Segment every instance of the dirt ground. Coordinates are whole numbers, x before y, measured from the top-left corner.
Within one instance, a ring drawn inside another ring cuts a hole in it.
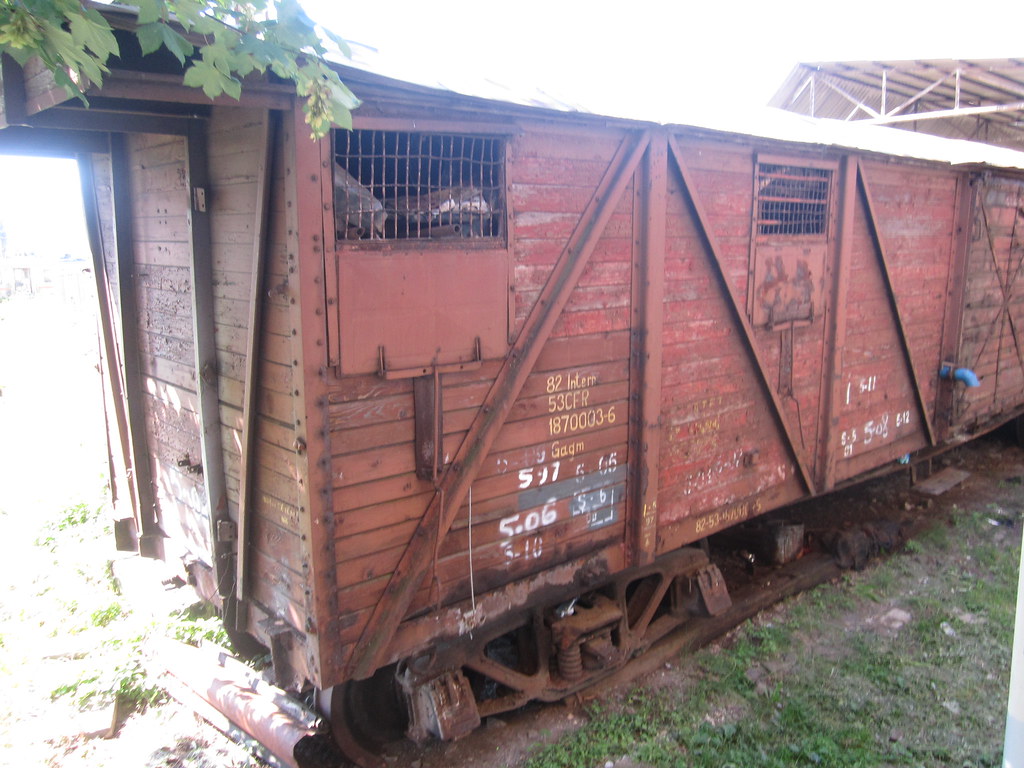
[[[131,640],[152,632],[160,611],[188,605],[188,594],[165,590],[157,610],[141,611],[113,591],[106,563],[114,554],[112,536],[89,541],[68,509],[102,524],[106,462],[94,325],[89,303],[55,295],[0,302],[0,424],[5,438],[0,442],[0,536],[12,554],[1,561],[3,593],[0,611],[0,764],[27,766],[153,766],[211,768],[264,764],[171,700],[125,716],[97,693],[83,710],[79,705],[83,694],[104,689],[103,668],[134,669],[144,646]],[[957,514],[969,509],[989,520],[979,529],[987,545],[1013,549],[1020,546],[1020,513],[1024,506],[1024,452],[997,436],[951,451],[938,462],[967,469],[972,475],[960,486],[933,500],[911,493],[905,475],[895,475],[787,512],[813,529],[897,511],[910,522],[949,527]],[[529,705],[521,711],[488,719],[478,731],[460,742],[415,749],[407,744],[391,745],[384,754],[388,765],[427,768],[455,766],[490,768],[521,765],[542,745],[550,744],[588,724],[594,716],[593,700],[580,697],[554,705]],[[826,654],[855,628],[896,637],[911,619],[901,581],[890,593],[876,588],[872,599],[839,609],[825,604],[808,641]],[[692,659],[672,659],[633,685],[683,700],[693,687],[696,674]],[[970,560],[948,564],[933,552],[916,550],[900,562],[909,583],[927,582],[970,567]],[[999,739],[1005,710],[1005,683],[998,673],[990,681],[995,692],[986,724],[993,744]],[[787,673],[785,662],[751,673],[766,685]],[[788,603],[755,621],[784,622],[791,608]],[[857,592],[870,576],[853,572],[841,586]],[[601,692],[602,700],[618,701],[631,687]],[[706,714],[710,722],[729,720],[727,707]],[[634,757],[622,754],[612,761],[621,768],[638,764]],[[730,654],[730,638],[724,638],[712,652]],[[147,677],[139,670],[135,692],[147,690]]]

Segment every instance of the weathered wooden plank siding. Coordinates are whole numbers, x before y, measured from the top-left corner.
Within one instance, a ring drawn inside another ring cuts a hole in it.
[[[840,358],[843,387],[838,405],[839,423],[830,448],[836,457],[836,480],[852,477],[872,467],[926,446],[929,442],[914,390],[911,366],[898,337],[898,321],[890,302],[876,246],[869,231],[868,213],[858,197],[847,300],[846,340]],[[868,163],[863,168],[890,271],[896,301],[904,318],[907,337],[929,419],[934,421],[946,304],[945,293],[953,258],[956,194],[956,177],[927,170]]]
[[[634,228],[632,182],[622,193],[532,372],[496,440],[473,489],[472,564],[476,588],[486,589],[547,568],[569,558],[623,539],[625,520],[625,473],[628,462],[629,371],[631,304],[631,268]],[[581,132],[576,138],[538,128],[524,131],[512,144],[508,172],[513,191],[514,229],[515,333],[521,330],[569,237],[561,225],[569,221],[585,224],[581,219],[621,142],[634,139],[616,131]],[[440,579],[442,599],[456,599],[469,595],[469,505],[465,503],[439,552],[438,570],[449,576]],[[556,216],[550,229],[539,224],[541,216]]]
[[[267,249],[261,313],[255,432],[250,519],[251,584],[257,601],[301,630],[306,622],[300,563],[304,560],[299,534],[299,498],[303,480],[295,462],[295,431],[294,366],[298,353],[295,347],[293,308],[286,297],[287,285],[285,151],[279,142],[272,180],[269,229],[262,234]],[[230,516],[237,520],[243,436],[243,410],[246,384],[252,286],[254,277],[256,238],[260,225],[258,169],[265,154],[262,138],[268,116],[263,110],[214,108],[209,124],[210,209],[220,409]]]
[[[698,233],[697,224],[678,174],[670,171],[666,246],[662,378],[662,421],[658,502],[659,552],[667,551],[722,525],[727,520],[738,521],[757,513],[767,505],[766,499],[794,498],[801,488],[793,479],[795,468],[785,448],[785,438],[774,422],[770,400],[760,385],[755,366],[725,292],[712,267],[712,257]],[[680,148],[695,188],[688,191],[699,199],[709,219],[708,223],[719,249],[723,268],[739,301],[745,302],[749,268],[754,164],[750,149],[685,142]],[[755,337],[767,365],[769,382],[778,383],[778,334],[759,332]],[[793,351],[812,356],[819,353],[820,330],[796,328]],[[816,401],[806,402],[807,385],[795,380],[795,392],[802,398],[805,432],[813,435]],[[719,517],[707,518],[716,509]]]
[[[631,185],[621,198],[532,373],[494,445],[472,490],[472,565],[475,588],[486,590],[623,538],[629,385],[629,339],[633,210]],[[345,378],[330,396],[335,510],[340,514],[336,550],[340,610],[346,614],[343,637],[347,643],[356,638],[433,494],[431,482],[417,478],[413,451],[414,411],[411,381],[385,381],[369,376]],[[600,132],[575,136],[528,129],[512,139],[508,176],[513,223],[514,334],[519,332],[623,138],[621,134]],[[467,500],[437,552],[436,561],[411,610],[469,595],[470,507]],[[445,455],[455,454],[499,370],[497,361],[488,361],[477,371],[443,375]],[[605,499],[580,497],[592,488],[605,488]]]
[[[889,303],[874,244],[869,232],[864,208],[858,205],[856,216],[847,295],[847,332],[839,358],[844,383],[838,407],[839,423],[830,448],[836,454],[836,477],[841,480],[862,470],[866,463],[879,462],[878,452],[895,457],[894,451],[908,452],[907,444],[921,447],[921,424],[908,368],[898,338],[895,318]],[[941,323],[935,327],[941,333]]]
[[[1024,306],[1018,282],[1024,257],[1024,182],[1010,178],[992,177],[978,181],[977,201],[968,250],[964,319],[958,364],[973,369],[982,382],[979,388],[965,388],[959,384],[954,385],[956,422],[965,427],[984,423],[1015,407],[1024,395]]]
[[[186,185],[185,144],[183,137],[133,134],[128,137],[129,150],[134,287],[139,317],[121,320],[138,324],[140,355],[146,389],[144,402],[151,467],[161,525],[172,540],[186,547],[196,557],[209,563],[210,553],[208,507],[201,473],[187,471],[179,462],[197,466],[201,461],[198,421],[195,410],[195,354],[193,345],[190,276],[187,258],[190,252],[188,220],[189,197]]]

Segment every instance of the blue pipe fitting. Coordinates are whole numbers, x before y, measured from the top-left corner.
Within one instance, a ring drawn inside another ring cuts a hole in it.
[[[977,375],[971,370],[967,368],[953,368],[949,365],[943,365],[939,373],[940,378],[956,380],[961,382],[968,387],[980,387],[980,381]]]

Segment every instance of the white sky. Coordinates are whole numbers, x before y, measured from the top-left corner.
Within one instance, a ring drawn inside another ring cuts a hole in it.
[[[0,223],[8,236],[8,249],[11,254],[32,253],[47,257],[59,257],[69,253],[88,258],[88,248],[81,205],[81,194],[75,161],[32,157],[10,157],[0,155]]]
[[[422,77],[456,85],[460,79],[489,78],[523,92],[535,87],[595,112],[658,119],[667,114],[679,116],[688,103],[700,109],[745,109],[766,103],[798,61],[931,58],[999,58],[1024,55],[1024,4],[1018,0],[981,0],[974,2],[887,0],[681,0],[590,0],[521,0],[509,2],[450,0],[436,4],[399,0],[341,4],[333,0],[302,0],[310,16],[344,37],[377,48],[381,60],[412,78]]]
[[[537,89],[595,112],[675,122],[712,110],[746,114],[769,99],[796,63],[803,61],[932,58],[1000,58],[1024,55],[1024,2],[1018,0],[949,1],[857,0],[842,3],[826,0],[715,0],[689,1],[622,0],[615,2],[568,0],[469,1],[377,0],[340,3],[335,0],[301,0],[310,16],[348,39],[376,49],[376,65],[397,76],[472,90],[485,80],[528,94]],[[0,217],[13,246],[72,252],[83,235],[62,211],[79,209],[77,179],[72,166],[0,157]]]

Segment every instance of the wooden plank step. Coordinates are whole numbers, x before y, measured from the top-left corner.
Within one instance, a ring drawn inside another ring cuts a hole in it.
[[[969,472],[951,467],[947,467],[913,486],[912,489],[917,492],[932,496],[938,496],[963,482],[970,474]]]

